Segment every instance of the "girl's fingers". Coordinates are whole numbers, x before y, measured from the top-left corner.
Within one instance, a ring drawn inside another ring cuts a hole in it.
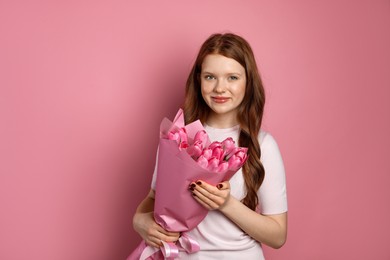
[[[219,207],[218,203],[215,202],[218,201],[218,197],[217,197],[214,195],[209,193],[204,189],[195,189],[193,192],[193,194],[195,198],[198,201],[202,202],[201,204],[208,209],[216,209]]]
[[[149,246],[156,247],[154,248],[158,248],[161,246],[157,243],[160,242],[161,244],[160,240],[153,240],[155,239],[146,241],[146,244]],[[159,242],[154,242],[157,241]]]
[[[205,196],[209,198],[214,201],[215,200],[221,197],[224,197],[224,193],[227,191],[223,192],[215,186],[209,184],[202,181],[197,181],[196,184],[197,184],[194,190],[196,190],[203,194]],[[222,185],[222,187],[226,187],[226,185],[225,183],[221,183]]]
[[[160,226],[158,224],[158,226],[157,230],[161,233],[168,237],[179,237],[180,235],[180,233],[176,232],[171,232],[164,229]]]
[[[203,181],[198,181],[196,182],[196,186],[195,188],[204,194],[206,193],[202,191],[205,191],[211,194],[218,194],[219,191],[218,188]]]
[[[175,242],[177,241],[179,237],[173,237],[167,236],[161,233],[158,234],[158,235],[150,237],[149,238],[146,242],[149,245],[158,248],[162,246],[163,245],[161,241],[168,242]]]
[[[230,183],[227,181],[220,183],[215,186],[220,190],[230,189]]]
[[[150,233],[150,242],[154,244],[153,246],[158,247],[162,246],[162,245],[161,241],[170,242],[175,242],[179,239],[180,233],[176,232],[171,232],[167,231],[160,226],[161,225],[156,224],[154,231],[151,235]]]
[[[176,233],[168,232],[164,230],[162,230],[166,232],[159,232],[158,236],[156,237],[160,240],[162,240],[168,242],[174,242],[178,240],[180,235],[180,233]]]
[[[197,201],[202,201],[202,205],[209,209],[217,209],[224,205],[230,195],[230,183],[227,181],[220,183],[215,186],[209,184],[203,181],[198,181],[190,185],[190,190],[198,197]]]
[[[210,210],[214,209],[210,206],[210,200],[205,197],[200,193],[198,191],[194,191],[193,194],[194,199],[198,201],[198,203],[199,203],[204,207],[209,210]],[[206,201],[207,199],[208,203]]]
[[[217,185],[214,186],[207,183],[203,181],[197,181],[196,184],[198,186],[202,188],[203,188],[209,192],[213,194],[219,194],[218,190],[226,190],[230,189],[230,185],[229,181],[225,181],[217,184]]]

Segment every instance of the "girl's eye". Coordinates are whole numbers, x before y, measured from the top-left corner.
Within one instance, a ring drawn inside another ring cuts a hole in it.
[[[239,78],[236,76],[230,76],[229,79],[232,80],[237,80]]]
[[[205,75],[205,79],[208,80],[214,79],[215,78],[211,75]]]

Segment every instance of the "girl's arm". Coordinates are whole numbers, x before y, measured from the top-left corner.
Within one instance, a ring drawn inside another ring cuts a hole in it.
[[[251,237],[260,242],[274,248],[280,248],[285,243],[287,234],[287,212],[281,214],[271,215],[265,215],[259,214],[250,209],[238,200],[230,195],[230,185],[227,181],[220,184],[218,188],[208,184],[203,181],[192,183],[191,189],[195,199],[206,208],[210,210],[219,210]]]
[[[151,189],[148,194],[142,202],[138,206],[133,218],[133,226],[135,231],[139,233],[141,237],[145,240],[146,244],[154,247],[158,247],[162,246],[161,241],[172,242],[177,241],[179,237],[179,233],[173,232],[169,232],[165,230],[159,225],[155,221],[153,216],[154,206],[154,201],[155,195],[154,190]]]

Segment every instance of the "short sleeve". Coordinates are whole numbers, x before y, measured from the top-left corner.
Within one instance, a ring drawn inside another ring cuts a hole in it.
[[[287,204],[286,183],[285,170],[281,154],[278,146],[274,138],[269,133],[261,132],[260,135],[261,161],[265,170],[265,175],[264,180],[258,192],[260,208],[260,212],[266,215],[279,214],[287,212]]]

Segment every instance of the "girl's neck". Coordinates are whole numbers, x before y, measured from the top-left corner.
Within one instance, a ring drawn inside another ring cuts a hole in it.
[[[209,126],[215,128],[223,129],[226,128],[231,128],[239,124],[236,116],[218,115],[211,113],[208,117],[205,123]]]

